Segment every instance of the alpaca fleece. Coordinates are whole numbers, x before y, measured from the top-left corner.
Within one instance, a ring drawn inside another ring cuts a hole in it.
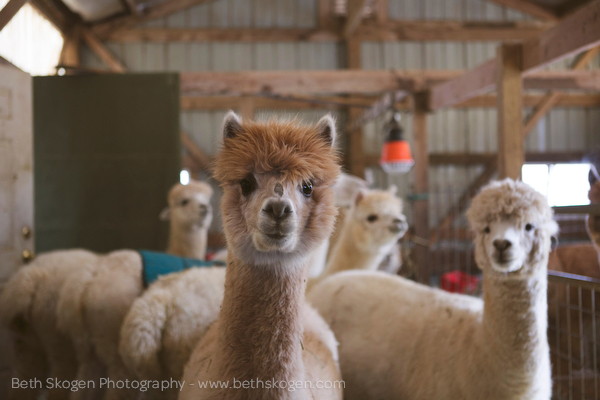
[[[470,225],[476,234],[476,260],[484,275],[484,300],[468,296],[449,293],[401,278],[377,272],[349,271],[332,275],[313,288],[307,297],[330,325],[340,343],[340,363],[346,386],[344,397],[348,399],[402,399],[406,400],[455,399],[474,399],[549,400],[551,395],[550,355],[547,339],[547,266],[551,237],[558,231],[550,208],[542,195],[520,182],[506,180],[489,184],[473,201],[468,214]],[[528,252],[523,254],[521,269],[501,273],[492,267],[492,259],[486,248],[491,236],[485,237],[489,223],[495,230],[501,223],[508,223],[523,235],[517,245],[527,244]],[[524,226],[530,222],[537,227],[526,232]]]

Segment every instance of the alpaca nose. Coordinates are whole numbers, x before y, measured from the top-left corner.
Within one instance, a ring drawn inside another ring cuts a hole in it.
[[[292,212],[292,207],[290,202],[285,200],[271,200],[266,204],[262,210],[265,213],[275,220],[280,220],[288,217]]]
[[[500,252],[502,252],[511,247],[512,243],[510,241],[506,240],[501,240],[497,239],[493,241],[493,243],[494,247]]]

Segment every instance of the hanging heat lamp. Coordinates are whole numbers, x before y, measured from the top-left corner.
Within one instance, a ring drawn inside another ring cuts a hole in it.
[[[412,156],[409,143],[404,138],[404,131],[399,122],[401,118],[400,113],[394,111],[390,120],[385,126],[386,139],[383,146],[380,160],[380,164],[383,170],[389,174],[405,174],[411,169],[414,164],[414,160]]]

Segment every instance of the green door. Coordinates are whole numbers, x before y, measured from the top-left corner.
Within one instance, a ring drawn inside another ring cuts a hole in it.
[[[166,205],[166,198],[169,188],[178,181],[180,169],[179,112],[179,80],[177,74],[106,74],[102,75],[37,77],[33,79],[34,125],[34,191],[36,247],[37,252],[69,248],[84,248],[100,252],[126,248],[165,249],[167,241],[167,225],[159,220],[159,213]]]

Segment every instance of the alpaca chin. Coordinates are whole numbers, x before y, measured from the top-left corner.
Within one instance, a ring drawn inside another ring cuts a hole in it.
[[[280,238],[273,238],[261,232],[255,232],[252,236],[252,240],[256,251],[266,253],[274,252],[281,253],[293,253],[296,249],[298,240],[298,236],[295,234],[284,235]]]

